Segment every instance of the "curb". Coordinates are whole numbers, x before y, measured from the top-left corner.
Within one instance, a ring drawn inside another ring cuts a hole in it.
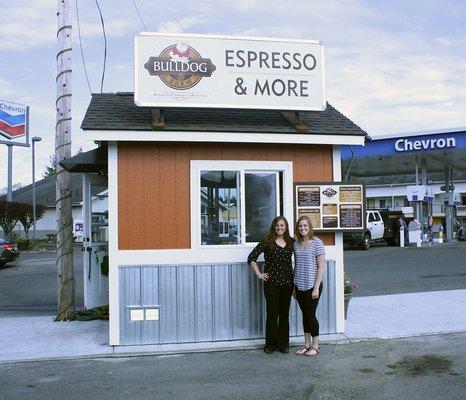
[[[107,358],[137,358],[158,356],[162,357],[173,356],[180,356],[192,354],[220,352],[239,351],[245,351],[258,350],[263,348],[263,339],[260,344],[252,344],[248,346],[234,347],[222,347],[207,349],[176,350],[156,351],[123,352],[115,351],[116,346],[112,346],[110,353],[79,355],[81,356],[63,356],[45,357],[11,360],[0,361],[0,365],[54,361],[89,360]],[[321,340],[321,345],[325,346],[330,345],[341,345],[381,340],[389,340],[404,339],[422,337],[446,335],[452,335],[460,333],[466,333],[466,330],[458,330],[454,331],[442,331],[431,333],[422,333],[402,335],[393,335],[378,337],[354,338],[348,337],[342,334],[335,334],[343,337],[327,340],[323,336]],[[290,343],[290,348],[298,347],[302,344],[298,340],[292,340],[293,343]]]

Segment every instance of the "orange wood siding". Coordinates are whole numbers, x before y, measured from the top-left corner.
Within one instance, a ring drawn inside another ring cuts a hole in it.
[[[223,144],[187,143],[121,142],[118,146],[118,181],[119,249],[125,250],[134,249],[190,249],[190,160],[240,160],[263,161],[292,161],[294,168],[294,182],[312,182],[333,181],[332,147],[327,145]],[[325,244],[334,244],[334,234],[318,234]]]

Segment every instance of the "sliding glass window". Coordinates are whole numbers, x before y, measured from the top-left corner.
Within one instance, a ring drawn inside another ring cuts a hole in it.
[[[282,203],[282,173],[278,171],[253,171],[241,170],[237,171],[225,170],[201,170],[200,175],[200,201],[201,245],[237,245],[249,242],[257,242],[267,235],[272,221],[275,217],[283,212]]]

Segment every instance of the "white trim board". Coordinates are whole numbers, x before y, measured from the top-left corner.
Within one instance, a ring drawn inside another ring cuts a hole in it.
[[[161,265],[186,265],[201,264],[205,265],[216,264],[241,263],[245,263],[256,242],[250,246],[235,246],[236,248],[223,249],[218,247],[211,249],[207,248],[195,249],[148,250],[118,250],[113,256],[117,268],[121,267]],[[337,246],[325,246],[326,261],[335,261],[338,257],[338,250]]]
[[[166,131],[114,130],[86,130],[86,140],[99,141],[141,141],[164,142],[213,142],[236,143],[266,143],[289,144],[308,144],[341,145],[359,145],[364,146],[365,142],[364,136],[341,135],[297,134],[259,133],[217,132]]]
[[[344,309],[344,267],[343,244],[343,232],[335,232],[335,238],[334,255],[335,261],[335,286],[336,300],[335,298],[336,306],[336,331],[340,333],[344,332],[345,328]],[[342,181],[341,164],[341,150],[340,146],[333,146],[333,180],[338,182]]]
[[[110,142],[108,146],[108,202],[109,224],[109,345],[120,345],[120,315],[119,292],[119,271],[118,266],[120,262],[118,255],[118,150],[116,142]]]

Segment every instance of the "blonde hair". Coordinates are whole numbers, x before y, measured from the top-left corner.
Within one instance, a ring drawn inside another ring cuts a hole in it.
[[[303,241],[305,238],[299,233],[299,229],[298,229],[300,222],[304,220],[307,221],[309,227],[309,231],[307,235],[308,239],[310,240],[314,237],[314,233],[312,223],[310,219],[307,215],[302,215],[304,216],[299,217],[297,221],[296,220],[295,233],[295,239],[299,241]]]

